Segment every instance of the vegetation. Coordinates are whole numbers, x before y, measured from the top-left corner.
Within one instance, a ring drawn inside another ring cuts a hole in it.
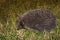
[[[0,40],[60,40],[60,0],[0,0]],[[17,27],[16,20],[19,15],[24,13],[25,12],[29,10],[33,10],[31,9],[48,9],[52,11],[56,17],[56,28],[52,30],[51,31],[50,33],[46,34],[48,32],[44,33],[46,32],[38,32],[38,33],[32,30],[27,30],[21,29],[23,30],[17,30]]]

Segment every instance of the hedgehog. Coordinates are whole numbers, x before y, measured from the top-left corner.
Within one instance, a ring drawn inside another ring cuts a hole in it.
[[[34,10],[30,10],[21,15],[17,18],[17,23],[18,29],[17,27],[18,31],[20,29],[31,29],[39,31],[43,31],[44,30],[49,31],[53,29],[54,27],[55,29],[56,23],[56,18],[54,14],[52,14],[54,13],[48,10],[40,9],[36,9]]]

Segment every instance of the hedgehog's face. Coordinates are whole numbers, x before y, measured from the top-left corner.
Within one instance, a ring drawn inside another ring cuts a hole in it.
[[[21,21],[19,22],[18,22],[17,26],[18,26],[17,30],[22,29],[24,29],[24,25],[22,21]]]
[[[22,18],[18,17],[16,23],[17,21],[17,30],[22,29],[23,23],[22,25],[21,19]]]

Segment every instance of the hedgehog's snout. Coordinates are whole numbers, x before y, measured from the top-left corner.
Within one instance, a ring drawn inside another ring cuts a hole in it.
[[[19,22],[18,25],[18,26],[17,30],[22,29],[24,29],[24,25],[23,22]]]

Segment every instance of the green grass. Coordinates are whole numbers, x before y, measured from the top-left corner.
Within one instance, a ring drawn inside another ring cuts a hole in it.
[[[57,0],[54,0],[45,1],[43,0],[7,0],[3,1],[5,0],[0,0],[0,40],[60,40],[60,0],[55,1]],[[17,30],[17,25],[16,20],[19,15],[24,13],[29,10],[33,10],[34,9],[48,9],[53,12],[56,17],[56,28],[52,30],[51,31],[50,33],[44,32],[45,31],[39,32],[38,33],[33,30],[27,30],[21,29],[23,30]]]

